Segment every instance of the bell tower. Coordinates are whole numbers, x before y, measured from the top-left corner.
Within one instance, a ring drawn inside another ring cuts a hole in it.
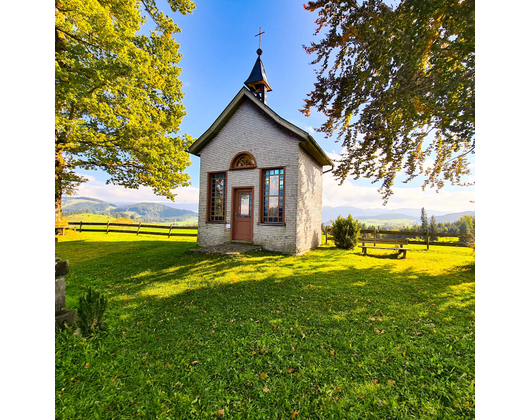
[[[259,47],[257,51],[258,56],[250,75],[244,83],[258,99],[266,105],[267,103],[267,92],[272,91],[267,78],[263,64],[260,58],[263,52],[261,48],[261,35],[266,32],[262,32],[260,27],[260,33],[255,35],[260,37],[259,43]]]

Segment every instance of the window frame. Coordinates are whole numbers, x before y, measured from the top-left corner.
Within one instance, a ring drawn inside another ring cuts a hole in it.
[[[250,152],[244,151],[236,154],[232,160],[230,164],[230,170],[236,170],[253,169],[257,167],[257,162],[255,158]],[[240,166],[242,167],[235,166],[238,160],[244,155],[248,155],[254,161],[254,165],[244,166]]]
[[[215,172],[207,172],[208,179],[207,202],[207,216],[206,221],[207,223],[222,224],[226,223],[227,217],[227,203],[228,195],[227,180],[228,176],[227,171],[219,171]],[[224,185],[223,198],[224,196],[223,205],[223,220],[212,220],[212,217],[216,217],[212,213],[213,196],[212,195],[212,184],[214,179],[214,175],[218,175],[219,174],[224,174]]]
[[[286,226],[285,218],[286,220],[286,171],[286,167],[284,166],[261,168],[260,175],[260,205],[259,224],[269,226]],[[265,199],[265,172],[273,170],[283,170],[283,194],[277,196],[282,198],[282,207],[283,211],[282,222],[274,222],[264,221]]]

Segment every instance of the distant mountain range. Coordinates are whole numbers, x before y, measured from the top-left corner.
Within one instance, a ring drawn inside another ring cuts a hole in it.
[[[198,206],[196,205],[172,203],[168,205],[156,203],[121,203],[115,204],[92,198],[84,197],[63,197],[63,212],[72,212],[89,211],[95,214],[122,214],[135,219],[140,219],[145,222],[162,222],[181,221],[198,217],[197,211],[190,210]],[[345,206],[335,207],[323,206],[322,211],[322,222],[328,224],[340,215],[346,218],[350,213],[353,218],[362,221],[369,221],[368,224],[377,221],[384,223],[393,223],[409,225],[420,223],[421,209],[411,208],[402,208],[393,210],[367,209]],[[433,210],[426,210],[429,220],[433,214],[438,223],[458,221],[463,215],[475,216],[475,211],[468,211],[448,214],[444,212]],[[184,209],[175,207],[186,207]]]
[[[338,216],[347,217],[350,213],[353,218],[360,221],[369,220],[377,220],[381,221],[400,220],[404,221],[408,220],[410,224],[421,223],[421,209],[407,208],[403,208],[392,210],[370,209],[362,209],[354,207],[343,206],[335,207],[324,206],[322,209],[322,223],[329,224],[331,220],[335,220]],[[458,221],[460,217],[467,215],[471,216],[475,216],[475,211],[469,211],[447,214],[446,212],[426,209],[429,220],[434,215],[437,223],[451,222]]]
[[[155,203],[140,203],[124,205],[118,205],[97,199],[85,197],[63,197],[63,212],[91,212],[95,214],[105,214],[126,216],[133,219],[141,220],[145,222],[164,222],[183,221],[192,218],[198,217],[197,212],[181,209],[174,208],[163,204]]]

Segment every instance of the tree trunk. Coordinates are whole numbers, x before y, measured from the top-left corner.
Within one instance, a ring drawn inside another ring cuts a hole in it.
[[[62,195],[60,191],[60,189],[58,193],[57,188],[57,184],[61,182],[56,179],[55,184],[56,182],[55,202],[55,219],[58,220],[62,219]]]
[[[56,128],[55,141],[56,141],[55,154],[55,219],[58,220],[62,219],[62,196],[63,190],[63,175],[65,164],[62,150],[58,146],[58,133]]]
[[[55,219],[58,220],[62,219],[62,189],[64,165],[64,161],[60,144],[58,128],[55,126]],[[57,29],[55,31],[55,47],[56,59],[61,56],[65,49],[65,40],[60,35]],[[64,66],[64,62],[59,59],[58,61],[59,65]],[[56,0],[55,4],[57,9],[58,2]]]

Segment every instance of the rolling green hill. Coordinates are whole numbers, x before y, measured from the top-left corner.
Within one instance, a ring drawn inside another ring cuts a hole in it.
[[[79,211],[91,212],[95,214],[100,214],[113,211],[117,206],[113,204],[97,199],[90,198],[86,197],[63,197],[62,202],[62,208],[63,212],[81,212]]]
[[[103,215],[113,218],[126,217],[138,221],[147,222],[160,222],[164,223],[175,222],[185,222],[191,224],[196,223],[198,214],[192,211],[173,208],[162,204],[154,203],[139,203],[120,206],[97,199],[85,197],[65,197],[63,200],[63,213],[66,218],[81,213],[89,213]]]

